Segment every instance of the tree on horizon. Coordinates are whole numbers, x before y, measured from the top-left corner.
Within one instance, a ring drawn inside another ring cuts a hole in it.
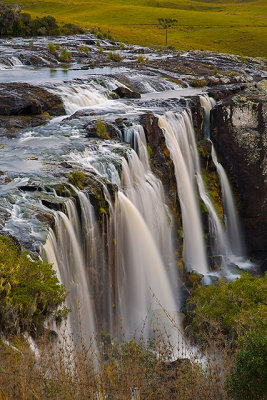
[[[168,29],[172,28],[172,27],[176,26],[176,25],[178,21],[176,19],[166,18],[158,18],[158,23],[157,25],[158,29],[164,29],[166,33],[166,38],[165,45],[167,48],[168,38]]]

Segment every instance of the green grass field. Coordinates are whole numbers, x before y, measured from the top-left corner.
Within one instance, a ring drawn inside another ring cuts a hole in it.
[[[25,12],[29,12],[34,16],[43,16],[49,14],[54,16],[61,22],[70,22],[88,28],[97,25],[103,30],[110,30],[115,38],[124,42],[151,46],[156,45],[164,45],[165,41],[164,31],[157,29],[157,18],[175,18],[179,21],[177,27],[170,30],[168,44],[182,50],[197,49],[206,49],[218,52],[224,52],[249,56],[267,56],[267,0],[241,1],[208,1],[204,2],[196,0],[171,0],[167,1],[159,0],[101,0],[97,1],[89,0],[20,0]],[[14,3],[14,1],[8,0],[6,2]]]

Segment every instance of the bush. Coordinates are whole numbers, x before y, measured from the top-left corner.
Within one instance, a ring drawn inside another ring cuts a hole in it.
[[[112,60],[113,61],[118,62],[122,60],[122,58],[120,54],[119,53],[109,52],[108,55],[108,59]]]
[[[66,24],[61,27],[58,24],[55,18],[49,15],[39,18],[32,19],[30,14],[22,13],[19,6],[13,5],[8,5],[0,1],[0,36],[5,36],[9,35],[18,36],[54,36],[62,34],[66,35],[71,34],[83,33],[84,31],[76,26],[72,24]]]
[[[239,345],[240,349],[236,356],[236,359],[232,373],[228,377],[226,383],[226,390],[231,398],[237,400],[262,400],[266,399],[267,387],[267,337],[260,331],[253,330],[245,334],[245,335],[240,341]]]
[[[67,176],[73,185],[81,189],[83,189],[83,186],[86,179],[86,176],[84,172],[82,171],[76,170],[78,171],[73,171],[72,174],[67,174]]]
[[[98,119],[96,123],[96,127],[97,131],[96,133],[98,138],[103,139],[110,139],[110,138],[107,132],[105,124],[102,119]]]
[[[89,47],[87,46],[82,46],[82,45],[78,47],[79,54],[80,53],[84,53],[88,54],[89,50]]]
[[[58,60],[62,62],[68,62],[72,59],[72,55],[69,51],[68,52],[66,48],[62,48],[59,57],[58,55]]]
[[[189,324],[187,328],[194,337],[197,337],[207,344],[209,343],[208,333],[214,337],[220,332],[236,345],[238,338],[244,335],[246,331],[256,329],[262,332],[264,331],[264,315],[266,311],[266,283],[267,275],[262,278],[253,277],[246,273],[234,282],[226,283],[223,280],[216,285],[206,286],[200,286],[196,288],[188,302],[187,308],[188,308],[187,316]]]
[[[194,79],[196,80],[192,80],[190,83],[191,86],[194,87],[202,87],[207,86],[208,83],[207,82],[205,79]]]
[[[10,239],[0,236],[0,328],[5,334],[22,332],[26,331],[35,332],[43,328],[43,323],[47,317],[52,317],[59,321],[67,315],[67,309],[62,304],[66,297],[66,292],[64,286],[60,284],[51,265],[38,260],[32,261],[30,254],[19,250]]]

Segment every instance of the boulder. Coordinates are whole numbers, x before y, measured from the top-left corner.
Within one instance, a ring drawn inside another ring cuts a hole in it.
[[[64,115],[65,111],[61,99],[57,96],[45,90],[45,89],[30,85],[26,83],[13,82],[11,83],[0,83],[0,136],[9,135],[14,135],[19,130],[31,126],[36,126],[44,123],[52,116]]]
[[[232,179],[233,186],[240,197],[240,210],[248,252],[262,252],[267,251],[267,92],[253,87],[252,87],[240,93],[226,98],[219,102],[211,112],[211,117],[212,137],[217,151],[222,158],[221,162]]]
[[[114,90],[114,92],[121,98],[141,98],[141,97],[140,93],[131,91],[131,90],[125,87],[119,87]]]

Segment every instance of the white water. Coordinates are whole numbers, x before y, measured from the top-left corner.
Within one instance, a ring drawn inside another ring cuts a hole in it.
[[[130,142],[132,142],[138,154],[133,149],[129,157],[128,163],[124,159],[122,163],[122,172],[121,187],[126,197],[131,201],[141,214],[145,221],[152,235],[166,267],[171,281],[175,287],[176,297],[179,291],[176,283],[178,279],[174,257],[175,249],[174,251],[172,229],[173,225],[172,216],[166,204],[163,186],[161,182],[152,172],[150,167],[144,130],[141,125],[135,125],[126,136]]]
[[[226,234],[229,248],[228,251],[228,256],[233,255],[240,257],[245,256],[245,250],[242,238],[240,224],[238,218],[232,193],[228,178],[223,167],[218,161],[216,153],[213,144],[212,147],[212,159],[216,167],[219,177],[221,185],[224,209],[224,215],[226,230]]]
[[[216,102],[215,100],[207,95],[204,94],[199,96],[200,100],[200,103],[204,110],[205,117],[204,120],[204,135],[206,139],[210,139],[210,113],[211,109],[215,106]]]
[[[72,114],[79,109],[89,107],[107,102],[107,97],[103,94],[99,93],[93,85],[87,85],[86,87],[78,86],[69,86],[66,85],[62,86],[58,86],[53,90],[56,94],[60,95],[63,101],[65,109],[67,114]]]
[[[202,200],[207,208],[209,215],[209,233],[211,238],[212,244],[212,255],[220,256],[224,256],[226,251],[225,246],[225,239],[224,230],[222,224],[214,207],[211,200],[208,195],[205,189],[203,181],[199,173],[197,173],[197,180],[199,192]]]
[[[50,229],[45,246],[43,247],[44,257],[49,263],[53,263],[54,267],[58,273],[58,278],[65,286],[68,293],[66,304],[72,310],[69,315],[68,328],[72,334],[78,346],[83,342],[87,345],[91,344],[95,351],[96,347],[94,336],[95,334],[95,326],[94,309],[90,293],[85,263],[82,250],[80,225],[75,205],[71,200],[66,201],[66,214],[60,211],[55,213],[55,233]]]
[[[171,112],[167,112],[164,116],[158,116],[159,122],[159,127],[163,130],[167,146],[170,152],[172,160],[174,164],[177,186],[182,214],[183,232],[184,238],[183,242],[184,256],[184,261],[186,266],[189,271],[193,270],[201,274],[206,274],[208,271],[205,246],[203,236],[204,236],[201,222],[199,206],[197,200],[196,186],[194,179],[194,173],[195,169],[192,145],[190,147],[190,140],[192,139],[191,124],[187,112],[176,115]]]
[[[128,340],[134,336],[146,339],[156,336],[159,334],[165,338],[169,337],[170,343],[177,348],[180,336],[179,329],[180,325],[177,312],[177,306],[172,295],[172,289],[161,257],[156,244],[142,216],[132,202],[119,190],[116,211],[115,229],[116,235],[116,288],[119,313],[125,334],[126,340]]]

